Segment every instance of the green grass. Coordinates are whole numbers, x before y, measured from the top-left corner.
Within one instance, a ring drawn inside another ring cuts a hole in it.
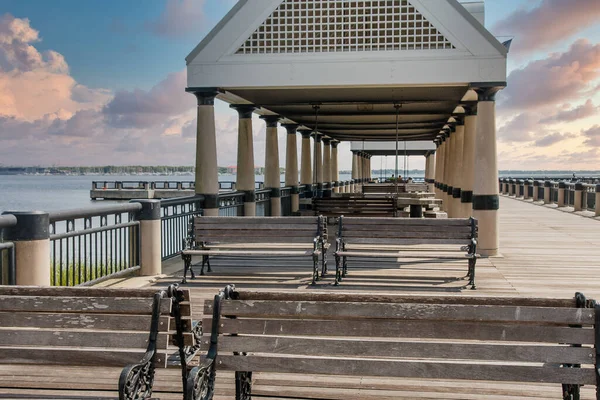
[[[74,286],[126,269],[129,263],[123,262],[114,262],[107,265],[103,263],[93,264],[89,261],[85,262],[81,261],[66,263],[55,264],[51,259],[51,286]]]

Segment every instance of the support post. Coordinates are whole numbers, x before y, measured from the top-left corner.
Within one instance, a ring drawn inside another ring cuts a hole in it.
[[[473,215],[472,202],[473,195],[475,152],[476,131],[477,119],[477,111],[476,102],[472,102],[462,107],[465,109],[464,126],[463,161],[463,178],[461,192],[461,214],[464,218],[468,218]]]
[[[323,135],[317,132],[313,132],[311,135],[314,140],[315,151],[314,170],[314,184],[316,184],[317,190],[316,197],[323,198],[323,167],[322,144],[322,139],[321,141]]]
[[[265,120],[266,124],[265,165],[265,176],[264,180],[265,188],[270,189],[270,202],[271,216],[281,216],[281,189],[280,178],[279,155],[279,150],[277,132],[278,123],[281,118],[277,115],[264,115],[259,118]]]
[[[498,212],[499,204],[497,153],[495,102],[495,95],[502,87],[479,87],[475,89],[478,95],[478,105],[477,132],[475,144],[475,166],[473,203],[474,217],[478,220],[479,236],[478,250],[482,256],[494,256],[498,254],[499,242]]]
[[[561,207],[565,207],[565,196],[566,186],[565,182],[559,182],[558,185],[558,200],[557,204],[559,208]]]
[[[435,179],[434,188],[435,197],[438,198],[440,197],[441,175],[440,173],[443,166],[441,155],[442,151],[441,146],[441,139],[439,135],[434,141],[436,145],[436,162],[435,160],[436,167],[434,175]]]
[[[529,194],[529,188],[533,185],[533,181],[526,179],[524,182],[524,197],[523,195],[524,200],[527,200],[532,197]]]
[[[137,213],[136,218],[140,223],[140,275],[145,276],[151,276],[160,275],[162,271],[161,245],[162,241],[161,214],[161,204],[160,200],[150,199],[145,199],[141,200],[131,200],[131,202],[142,204],[141,210]]]
[[[533,201],[539,201],[539,188],[542,183],[541,181],[535,180],[533,182]]]
[[[447,129],[447,133],[448,137],[446,143],[447,148],[446,169],[446,192],[444,193],[444,197],[446,205],[446,211],[449,218],[454,218],[455,216],[452,199],[453,183],[453,170],[455,158],[454,156],[455,142],[455,127],[451,127]]]
[[[550,204],[552,203],[551,194],[551,190],[552,182],[548,181],[545,181],[544,184],[544,204]]]
[[[304,187],[303,198],[312,198],[312,177],[311,154],[311,149],[310,140],[311,130],[299,130],[302,137],[301,144],[301,171],[300,184]]]
[[[459,218],[468,218],[463,212],[463,209],[461,201],[461,194],[463,183],[463,178],[464,174],[463,163],[464,133],[465,129],[464,124],[464,115],[461,114],[454,117],[457,121],[456,130],[454,134],[454,141],[455,139],[454,150],[453,177],[452,204],[453,204],[452,208],[454,212],[454,217]]]
[[[331,140],[331,175],[332,179],[335,183],[335,187],[334,192],[339,193],[343,191],[342,182],[340,182],[339,177],[338,153],[337,147],[340,141],[335,140]]]
[[[358,151],[356,150],[352,150],[352,177],[351,192],[356,193],[358,192],[357,181],[358,183]]]
[[[214,105],[214,100],[218,93],[217,88],[187,88],[186,91],[195,95],[197,99],[197,119],[196,142],[195,183],[195,194],[204,196],[203,214],[206,216],[218,216],[219,210],[218,197],[219,189],[217,156]]]
[[[238,191],[242,191],[245,193],[244,204],[244,216],[256,216],[255,179],[253,145],[252,120],[252,114],[255,109],[254,105],[243,104],[235,105],[229,106],[237,111],[239,116],[238,131],[237,170],[236,186]]]
[[[600,184],[597,184],[595,190],[595,216],[600,216]]]
[[[291,187],[291,212],[296,214],[299,210],[299,197],[298,174],[297,140],[297,124],[284,124],[283,127],[287,130],[286,149],[286,161],[285,184],[286,187]]]
[[[575,212],[579,211],[583,211],[584,207],[583,206],[583,202],[584,198],[585,188],[581,182],[577,182],[576,184],[575,182],[574,203],[574,210]]]
[[[13,214],[17,221],[16,225],[5,229],[4,240],[14,242],[16,281],[16,285],[31,286],[51,286],[50,251],[49,214],[45,212],[35,211],[29,212],[7,211],[2,214]]]
[[[332,186],[331,165],[331,139],[323,137],[322,141],[323,145],[323,197],[332,197]]]

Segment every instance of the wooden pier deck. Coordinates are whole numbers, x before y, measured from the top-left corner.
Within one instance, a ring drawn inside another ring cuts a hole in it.
[[[192,291],[194,317],[200,319],[204,300],[212,298],[218,290],[231,283],[244,290],[325,291],[344,293],[360,292],[435,295],[472,296],[572,297],[577,290],[591,298],[600,299],[600,278],[596,275],[600,264],[600,220],[563,212],[550,208],[501,196],[500,222],[501,256],[479,260],[477,264],[477,290],[465,289],[466,260],[435,262],[419,260],[408,263],[385,260],[352,261],[349,277],[338,287],[333,286],[333,276],[329,276],[314,286],[310,286],[311,265],[305,261],[278,262],[256,259],[242,263],[239,259],[214,259],[212,273],[195,279],[187,285]],[[341,399],[355,400],[415,398],[422,399],[561,399],[560,385],[518,385],[495,382],[470,382],[404,379],[387,380],[374,378],[351,379],[342,377],[294,376],[275,374],[255,374],[253,378],[257,393],[300,399]],[[82,398],[86,379],[96,379],[106,385],[105,398],[116,398],[116,383],[121,369],[92,368],[68,372],[64,366],[54,369],[53,388],[44,392],[49,398],[72,393],[73,398]],[[36,366],[27,366],[20,370],[7,367],[0,370],[0,378],[15,388],[2,388],[0,398],[39,398],[40,390],[30,391],[36,383],[23,380],[23,375],[36,377]],[[156,370],[155,399],[181,399],[180,395],[167,393],[178,389],[181,380],[177,370]],[[164,271],[174,275],[163,277],[150,285],[160,287],[180,281],[183,265],[179,258],[163,263]],[[215,400],[232,399],[235,390],[233,375],[229,373],[218,373]],[[114,286],[139,286],[138,278],[114,281]],[[583,387],[581,399],[595,399],[595,387]],[[314,383],[331,391],[327,397],[311,388]],[[334,269],[334,259],[330,256],[330,272]],[[452,393],[443,393],[451,387]]]
[[[227,284],[234,283],[239,289],[250,290],[314,291],[400,293],[409,293],[468,296],[572,297],[579,290],[589,298],[600,299],[600,278],[596,275],[600,265],[600,220],[560,211],[547,207],[501,196],[500,221],[501,256],[477,260],[477,291],[465,288],[466,262],[462,260],[439,262],[423,260],[406,263],[387,260],[362,262],[358,260],[352,262],[349,276],[339,287],[333,286],[333,277],[327,277],[315,286],[310,286],[310,264],[303,262],[275,263],[269,259],[247,261],[242,264],[236,259],[216,259],[213,263],[213,272],[189,282],[195,304],[193,309],[199,318],[204,299],[210,298]],[[275,374],[254,374],[255,387],[262,393],[273,391],[280,385],[290,386],[286,394],[311,397],[310,381],[316,381],[331,388],[333,400],[343,392],[346,399],[363,399],[378,398],[387,391],[385,398],[460,399],[561,398],[560,387],[556,385],[515,385],[487,382],[463,384],[459,382],[443,381],[395,380],[391,382],[366,378],[359,382],[344,382],[344,378],[297,377],[293,379]],[[234,377],[222,373],[218,380],[218,398],[232,398]],[[177,270],[174,276],[161,279],[154,285],[162,286],[179,281],[182,267],[181,259],[165,263],[165,270]],[[582,399],[595,399],[595,388],[582,388]],[[442,392],[453,386],[456,391],[451,395]],[[334,265],[333,257],[329,257],[331,272]]]

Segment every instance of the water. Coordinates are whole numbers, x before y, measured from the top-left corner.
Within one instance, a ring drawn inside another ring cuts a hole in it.
[[[192,181],[195,177],[191,175],[167,176],[149,176],[113,175],[99,176],[95,175],[79,176],[47,176],[13,175],[0,175],[0,213],[6,211],[26,211],[36,210],[51,211],[108,205],[117,202],[103,201],[92,201],[89,197],[92,181]],[[501,171],[500,177],[569,177],[575,172],[577,176],[599,176],[598,171]],[[218,177],[220,181],[235,181],[235,175],[222,175]],[[340,174],[340,180],[351,180],[350,174]],[[423,174],[418,172],[410,175],[417,179],[423,179]],[[255,181],[264,181],[264,176],[257,175]],[[381,177],[378,171],[374,171],[373,178]],[[280,181],[284,180],[283,174]]]

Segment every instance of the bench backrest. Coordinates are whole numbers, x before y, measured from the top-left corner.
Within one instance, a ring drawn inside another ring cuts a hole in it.
[[[455,244],[464,245],[471,244],[472,239],[477,239],[477,220],[472,218],[466,219],[433,219],[411,218],[376,218],[340,217],[338,223],[338,237],[343,239],[345,244],[387,244],[406,245],[429,244],[451,245]]]
[[[194,217],[193,222],[193,235],[197,244],[242,243],[313,243],[314,238],[322,236],[324,221],[322,217]]]
[[[43,287],[0,286],[0,363],[13,364],[45,364],[87,366],[122,366],[139,362],[147,349],[152,315],[153,304],[157,289],[130,289]],[[156,366],[166,366],[168,356],[177,352],[175,344],[175,321],[170,316],[172,304],[171,298],[161,298],[160,303],[159,334],[157,341],[157,354],[154,361]],[[181,303],[182,321],[184,325],[184,342],[188,347],[196,344],[191,333],[192,325],[189,290],[182,289],[186,301]]]
[[[396,185],[392,184],[369,184],[362,186],[362,193],[384,193],[389,194],[398,192],[399,193],[407,192],[404,184],[398,184],[396,190]]]
[[[334,375],[533,382],[596,385],[596,373],[593,367],[598,359],[594,345],[598,329],[596,322],[597,308],[577,308],[574,299],[559,300],[518,298],[409,296],[311,293],[233,293],[232,299],[221,301],[218,340],[218,370]],[[201,349],[208,349],[212,325],[213,302],[206,302],[205,307],[204,334]],[[582,368],[559,368],[564,365],[580,365]]]

